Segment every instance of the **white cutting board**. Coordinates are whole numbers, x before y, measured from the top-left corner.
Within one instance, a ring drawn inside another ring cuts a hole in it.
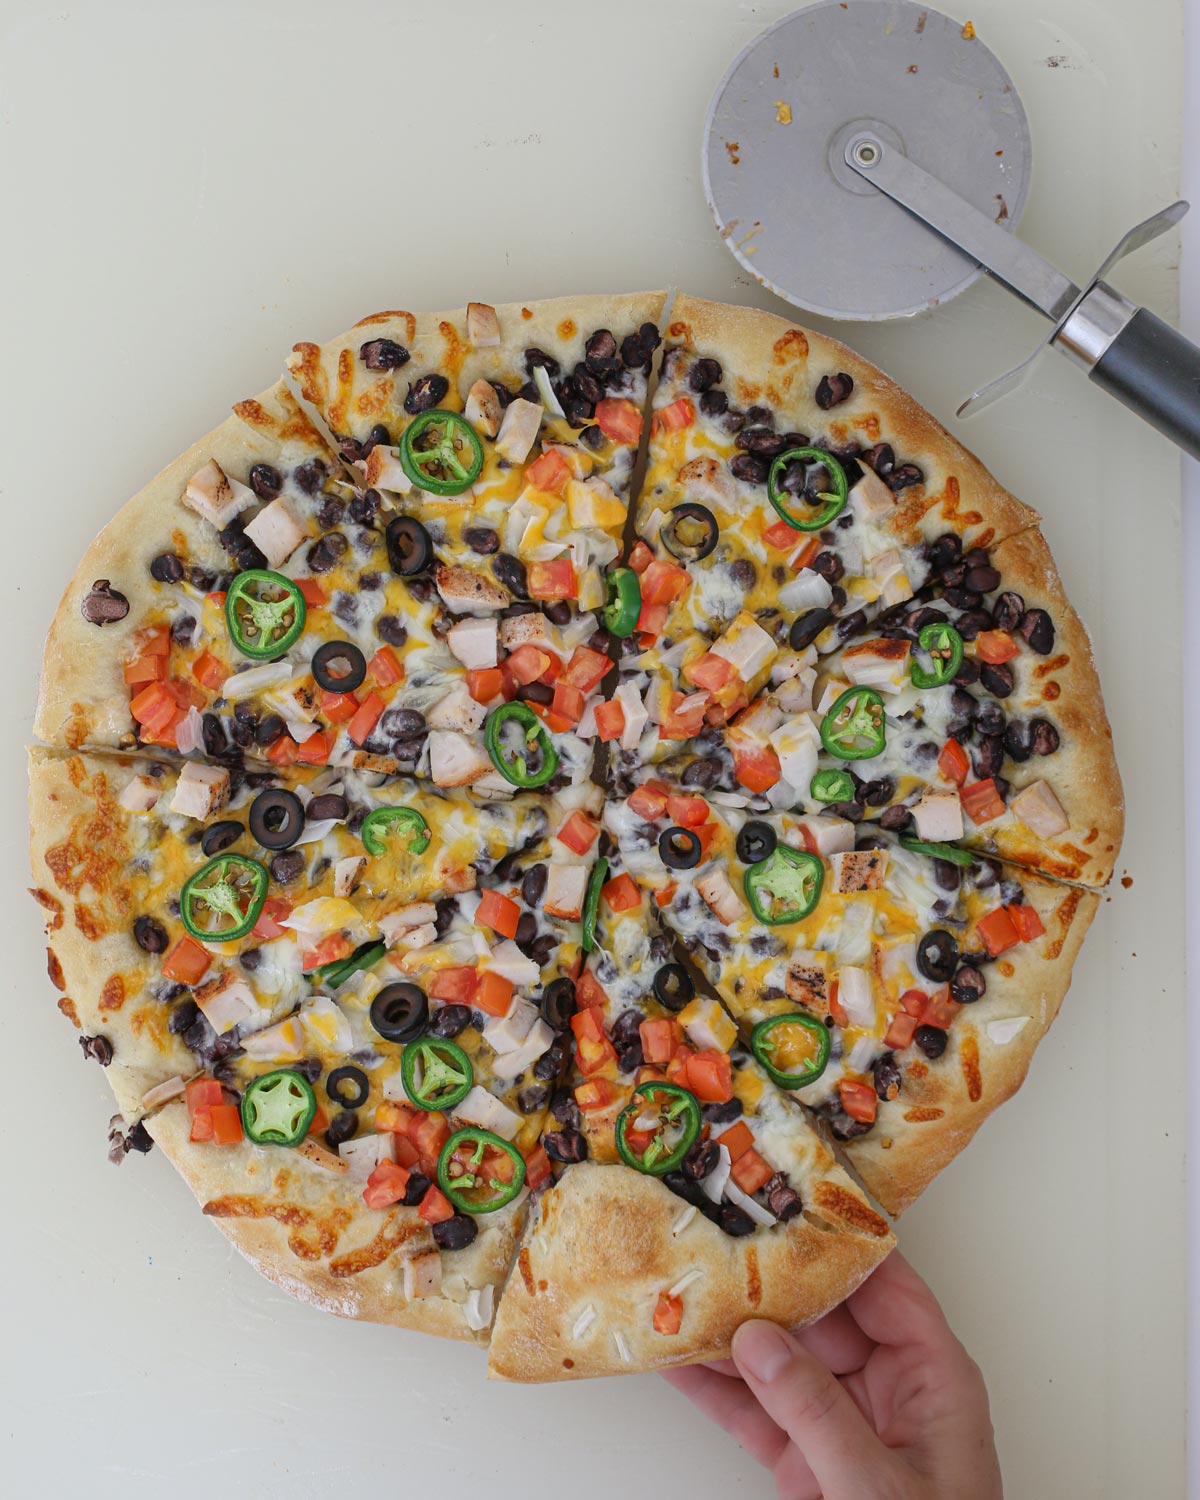
[[[609,0],[605,6],[486,0],[428,3],[70,4],[7,0],[0,8],[0,174],[5,450],[2,473],[7,726],[3,754],[4,1104],[0,1460],[13,1493],[196,1497],[485,1491],[512,1500],[566,1485],[578,1499],[668,1484],[678,1494],[767,1494],[768,1478],[656,1377],[530,1391],[487,1384],[476,1352],[317,1315],[277,1294],[236,1258],[159,1156],[106,1166],[107,1090],[55,1011],[25,872],[22,743],[28,736],[41,648],[54,602],[91,533],[162,464],[273,376],[294,338],[326,338],[370,311],[679,282],[698,294],[775,306],[738,268],[714,236],[699,182],[699,136],[710,92],[734,53],[790,7],[719,0]],[[1092,628],[1128,795],[1130,828],[1117,882],[1077,966],[1075,986],[1024,1090],[901,1223],[903,1241],[987,1375],[1009,1495],[1060,1500],[1172,1496],[1182,1492],[1184,1343],[1182,957],[1177,456],[1063,364],[1048,359],[1031,385],[962,432],[1008,487],[1041,510],[1071,596]],[[1032,121],[1036,175],[1022,234],[1080,279],[1127,226],[1176,196],[1180,83],[1180,0],[952,0],[1012,73]],[[1041,325],[987,284],[916,324],[837,329],[947,421],[961,395],[1022,356]],[[1173,317],[1176,249],[1164,240],[1120,271],[1121,289]]]

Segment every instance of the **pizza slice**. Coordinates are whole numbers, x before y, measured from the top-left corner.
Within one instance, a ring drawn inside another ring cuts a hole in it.
[[[628,868],[662,913],[662,920],[714,986],[770,1074],[825,1118],[873,1194],[891,1212],[907,1206],[969,1139],[986,1115],[1015,1090],[1066,992],[1074,959],[1098,903],[1094,893],[1055,883],[957,846],[905,845],[901,836],[826,813],[809,816],[764,812],[676,792],[648,780],[627,799],[608,803],[605,820]]]

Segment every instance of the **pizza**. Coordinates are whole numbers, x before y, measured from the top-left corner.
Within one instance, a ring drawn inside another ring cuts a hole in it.
[[[762,312],[653,293],[373,315],[329,343],[297,343],[277,384],[234,411],[117,512],[85,554],[50,626],[30,760],[31,856],[58,1005],[114,1089],[109,1158],[161,1148],[217,1225],[265,1277],[324,1310],[485,1345],[492,1375],[527,1382],[610,1375],[723,1356],[748,1315],[801,1327],[844,1299],[895,1245],[894,1222],[1021,1082],[1061,1002],[1122,841],[1123,800],[1092,651],[1030,508],[1013,498],[895,383],[840,344]]]

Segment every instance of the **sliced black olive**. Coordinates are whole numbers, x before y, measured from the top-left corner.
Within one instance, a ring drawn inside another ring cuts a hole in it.
[[[421,523],[414,518],[405,516],[393,519],[386,528],[385,538],[390,565],[395,573],[403,577],[415,576],[428,568],[433,559],[433,545],[429,534]]]
[[[355,1109],[362,1106],[369,1096],[370,1086],[366,1073],[360,1068],[352,1065],[343,1065],[331,1071],[326,1081],[326,1090],[331,1100],[347,1109]]]
[[[695,867],[700,863],[702,855],[702,845],[698,836],[691,830],[674,825],[661,834],[658,841],[659,854],[664,864],[673,869],[687,869]]]
[[[665,1008],[676,1013],[683,1010],[693,997],[695,992],[695,982],[684,966],[677,963],[668,963],[659,968],[653,979],[653,989],[655,995]]]
[[[221,820],[205,829],[201,839],[201,851],[208,857],[212,857],[231,847],[244,832],[243,824],[235,820]]]
[[[760,820],[750,820],[738,832],[735,843],[735,850],[738,858],[743,864],[751,865],[770,857],[777,845],[777,835],[770,825]]]
[[[249,816],[249,827],[254,838],[265,848],[280,850],[288,848],[297,841],[304,827],[305,815],[303,804],[294,793],[281,789],[270,789],[260,792],[251,805]]]
[[[330,641],[321,645],[314,654],[311,661],[312,675],[321,688],[332,693],[351,693],[361,685],[366,675],[366,660],[361,650],[349,641]]]
[[[429,1015],[428,999],[416,984],[398,981],[381,989],[372,1002],[370,1009],[371,1022],[376,1031],[387,1040],[402,1043],[412,1041],[425,1030]]]
[[[689,562],[701,560],[713,552],[719,539],[720,529],[715,517],[709,509],[701,504],[689,502],[674,507],[660,526],[660,539],[667,550],[680,561]]]
[[[793,623],[789,631],[788,642],[792,650],[801,651],[810,646],[834,619],[832,612],[824,608],[816,608],[801,614]]]
[[[576,1007],[576,991],[574,981],[565,977],[559,977],[546,986],[541,997],[540,1008],[543,1019],[554,1031],[566,1031]]]
[[[927,978],[939,983],[948,983],[954,977],[959,961],[959,950],[957,941],[951,933],[943,929],[933,929],[922,937],[917,949],[917,962],[920,972]]]

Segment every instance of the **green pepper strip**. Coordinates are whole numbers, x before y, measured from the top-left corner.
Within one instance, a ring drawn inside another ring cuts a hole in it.
[[[619,1155],[626,1164],[645,1174],[661,1175],[677,1167],[702,1130],[702,1119],[700,1106],[695,1096],[681,1086],[658,1081],[642,1084],[634,1089],[631,1102],[617,1117],[615,1137]],[[659,1127],[641,1155],[637,1155],[626,1139],[627,1132],[633,1127],[642,1109],[638,1097],[652,1105],[658,1103]]]
[[[559,758],[548,731],[542,722],[527,705],[521,702],[510,702],[490,712],[485,724],[485,744],[493,764],[510,783],[521,788],[536,788],[545,785],[557,770]],[[532,773],[528,770],[526,756],[510,753],[502,743],[501,734],[504,725],[511,721],[524,727],[527,746],[538,745],[542,763],[540,769]]]
[[[840,802],[853,800],[855,793],[854,782],[847,771],[826,769],[818,771],[812,779],[810,786],[810,795],[815,800],[826,803]]]
[[[227,626],[234,645],[242,654],[252,659],[266,659],[283,653],[299,638],[305,626],[306,606],[303,594],[296,583],[275,571],[252,569],[238,574],[226,595],[225,610]],[[275,598],[261,597],[267,591],[284,596]]]
[[[483,467],[484,455],[481,442],[468,421],[459,413],[444,409],[435,409],[419,415],[403,432],[399,449],[399,460],[405,473],[415,486],[429,493],[448,496],[462,493],[477,479]],[[441,427],[431,446],[416,448],[416,440],[435,427]],[[465,464],[460,456],[460,450],[465,450],[469,457]],[[431,467],[441,473],[429,473]]]
[[[751,1046],[754,1054],[775,1083],[789,1089],[804,1087],[819,1078],[825,1070],[829,1061],[831,1042],[829,1030],[819,1019],[801,1012],[791,1012],[770,1017],[755,1026],[751,1035]],[[810,1032],[816,1040],[816,1056],[798,1073],[785,1072],[773,1062],[772,1055],[777,1045],[771,1034],[784,1026],[799,1026]]]
[[[824,867],[818,855],[794,849],[787,844],[778,844],[770,856],[749,867],[744,875],[744,888],[755,919],[768,925],[778,925],[799,921],[809,914],[817,904],[823,887]]]
[[[470,1128],[454,1132],[446,1142],[439,1156],[436,1173],[437,1184],[450,1202],[458,1209],[475,1215],[493,1212],[509,1203],[518,1195],[525,1183],[527,1165],[516,1147],[493,1132],[480,1128]],[[479,1168],[488,1149],[500,1151],[509,1157],[515,1169],[509,1181],[492,1176],[485,1177],[470,1169],[451,1176],[450,1167],[457,1151],[464,1146],[473,1147],[467,1163],[469,1168]],[[492,1195],[480,1200],[466,1196],[467,1191],[475,1192],[490,1187]]]
[[[387,950],[383,943],[369,942],[361,945],[349,956],[314,969],[307,976],[312,983],[334,989],[340,987],[353,973],[370,968],[384,957]]]
[[[608,877],[609,863],[608,858],[600,857],[591,872],[586,889],[582,915],[582,948],[587,953],[593,952],[597,945],[595,937],[601,891]]]
[[[190,935],[203,941],[228,941],[243,937],[253,929],[265,901],[269,882],[269,873],[262,864],[244,856],[229,854],[212,859],[190,877],[183,886],[180,897],[180,914],[184,927]],[[206,914],[214,925],[205,926],[201,920]],[[223,928],[218,924],[224,918],[232,925]]]
[[[962,664],[964,651],[963,638],[955,628],[945,623],[933,622],[923,627],[918,634],[918,645],[932,658],[933,668],[928,672],[915,657],[910,664],[910,678],[913,685],[919,688],[931,688],[944,685],[954,678]]]
[[[360,835],[364,846],[372,856],[380,857],[389,853],[386,840],[394,828],[409,839],[409,852],[416,857],[423,854],[429,846],[431,838],[429,826],[422,814],[415,809],[406,807],[381,807],[371,811],[361,824]]]
[[[828,752],[844,760],[859,760],[872,758],[882,753],[886,743],[884,724],[885,711],[882,696],[872,688],[852,687],[840,695],[823,718],[820,729],[822,743]]]
[[[901,836],[900,841],[901,846],[908,851],[951,862],[964,868],[970,867],[974,861],[973,855],[968,851],[952,843],[938,842],[929,842],[909,837]]]
[[[467,1053],[452,1040],[425,1036],[405,1046],[401,1058],[401,1078],[407,1098],[417,1107],[427,1111],[450,1109],[465,1097],[474,1084],[473,1066]],[[421,1079],[417,1081],[417,1065],[421,1066]]]
[[[848,496],[848,480],[842,465],[829,453],[814,447],[802,447],[786,450],[773,461],[768,476],[768,496],[774,509],[787,524],[798,531],[809,532],[820,530],[837,517],[846,505]],[[788,508],[789,495],[780,486],[781,477],[788,464],[798,459],[810,462],[818,462],[825,466],[833,482],[833,492],[821,492],[818,498],[825,502],[822,509],[813,516],[802,519],[791,513]]]
[[[291,1068],[274,1070],[255,1079],[244,1092],[241,1104],[241,1118],[246,1136],[255,1143],[295,1147],[304,1140],[317,1110],[317,1100],[313,1088],[303,1076]]]
[[[606,592],[607,602],[602,612],[602,622],[609,633],[618,638],[626,638],[634,633],[641,610],[641,589],[639,575],[629,567],[618,567],[606,574]]]

